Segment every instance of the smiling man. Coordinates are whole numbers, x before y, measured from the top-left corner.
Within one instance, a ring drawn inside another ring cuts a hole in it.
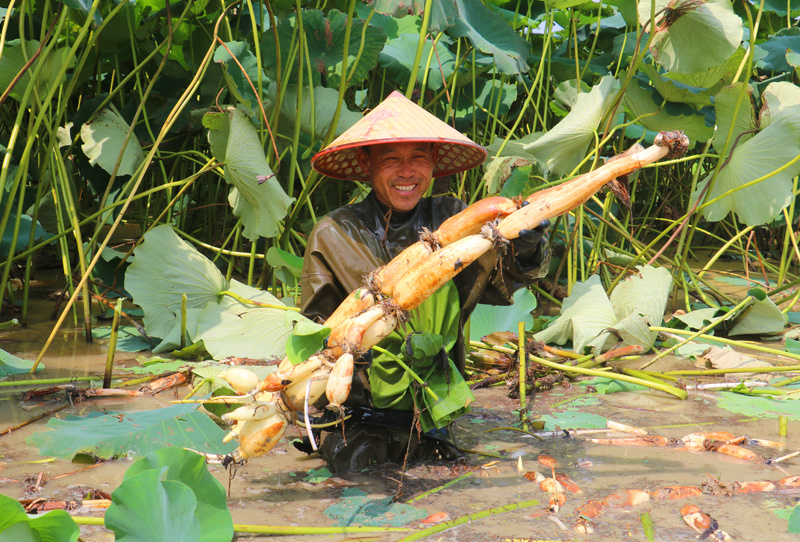
[[[396,92],[311,159],[314,169],[332,178],[370,183],[372,190],[361,202],[341,207],[320,220],[309,235],[301,277],[302,314],[323,323],[351,291],[363,285],[366,275],[390,261],[418,238],[423,229],[434,231],[447,219],[466,207],[461,200],[450,196],[424,197],[434,177],[456,174],[480,165],[487,156],[485,149]],[[319,451],[334,470],[352,470],[387,461],[401,461],[407,449],[412,457],[453,457],[458,454],[441,430],[466,410],[473,397],[462,377],[466,358],[464,325],[478,302],[500,305],[510,305],[514,291],[545,275],[549,262],[546,231],[549,224],[523,232],[504,256],[491,250],[460,273],[412,313],[410,321],[380,345],[401,356],[407,335],[419,331],[442,337],[442,349],[438,354],[413,362],[413,370],[443,397],[436,405],[430,404],[428,396],[415,387],[408,373],[390,357],[367,354],[359,365],[348,402],[353,417],[343,431],[336,429],[323,442]],[[411,430],[415,405],[421,426],[429,438],[418,439]]]

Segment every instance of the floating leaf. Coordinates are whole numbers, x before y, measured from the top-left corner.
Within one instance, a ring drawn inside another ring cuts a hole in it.
[[[584,386],[591,386],[595,388],[597,393],[604,394],[608,394],[620,392],[637,391],[643,391],[649,389],[642,385],[626,382],[609,378],[596,377],[588,380],[583,380],[579,382],[579,385]]]
[[[459,15],[454,26],[448,30],[448,34],[453,37],[466,37],[477,50],[492,56],[496,67],[499,72],[506,74],[518,74],[528,72],[530,68],[527,63],[527,59],[530,52],[530,44],[513,30],[505,21],[502,15],[491,10],[479,0],[456,0]]]
[[[220,134],[208,135],[213,154],[219,160],[224,159],[224,175],[226,182],[233,185],[228,200],[233,209],[233,214],[241,219],[244,227],[242,235],[253,242],[260,237],[275,237],[280,233],[279,222],[284,218],[293,199],[286,195],[269,166],[256,129],[245,113],[233,107],[227,107],[226,112],[229,119],[229,126],[224,144],[221,135],[226,132],[223,127]]]
[[[652,0],[638,0],[638,11],[640,20],[644,25],[648,20],[647,29],[655,28],[651,51],[657,61],[663,65],[668,71],[682,73],[694,73],[722,64],[731,57],[741,43],[743,35],[742,21],[734,12],[729,0],[655,0],[654,12],[651,12]],[[651,19],[653,13],[658,14],[654,25]]]
[[[613,76],[606,76],[588,93],[582,93],[577,99],[570,113],[551,130],[535,141],[524,146],[525,151],[544,164],[553,175],[567,175],[585,157],[590,144],[594,141],[596,129],[610,106],[619,83]]]
[[[517,332],[520,320],[525,323],[526,329],[531,327],[533,320],[531,313],[537,306],[536,298],[529,290],[522,288],[513,294],[513,306],[497,306],[478,304],[470,318],[470,339],[478,341],[484,336],[493,332],[506,331]]]
[[[135,259],[125,274],[126,285],[134,300],[144,311],[144,324],[149,335],[165,338],[174,330],[180,333],[181,305],[182,294],[187,295],[187,308],[201,309],[210,303],[217,303],[228,288],[228,283],[215,265],[177,235],[170,225],[160,225],[145,234],[143,243],[134,250]]]
[[[800,534],[800,503],[793,508],[788,520],[788,533],[793,534]]]
[[[0,349],[0,379],[11,375],[18,374],[29,373],[33,365],[33,361],[23,359],[9,353],[4,350]],[[41,372],[44,368],[43,364],[40,363],[36,372]]]
[[[587,412],[575,411],[568,411],[564,412],[554,412],[540,417],[539,419],[545,421],[544,431],[553,431],[565,429],[598,429],[607,427],[607,419],[601,416]]]
[[[343,492],[341,497],[324,511],[325,516],[335,521],[340,525],[348,526],[356,524],[366,526],[383,526],[387,524],[399,527],[415,520],[423,519],[429,514],[424,510],[418,510],[409,505],[395,502],[392,496],[375,498],[367,495],[364,491],[356,488],[346,488]]]
[[[232,451],[235,447],[234,443],[222,444],[224,433],[208,416],[195,410],[195,405],[176,405],[148,411],[128,412],[118,414],[90,413],[87,417],[67,416],[63,419],[51,418],[46,425],[54,430],[34,433],[26,439],[27,443],[38,448],[40,455],[61,457],[70,460],[80,453],[101,459],[108,459],[146,454],[166,446],[186,447],[203,452],[224,454]]]
[[[735,149],[726,167],[720,172],[712,189],[705,200],[710,201],[751,181],[771,174],[800,155],[800,135],[786,119],[773,123],[750,140]],[[792,202],[792,179],[800,170],[800,161],[796,161],[793,165],[767,178],[757,185],[738,190],[705,207],[701,211],[706,220],[714,222],[724,219],[730,212],[734,212],[742,223],[749,226],[757,226],[768,222]],[[696,199],[711,177],[710,175],[699,184],[696,192],[692,194],[692,200]]]
[[[108,173],[112,173],[120,154],[122,153],[122,159],[116,175],[132,175],[144,159],[144,153],[138,140],[133,133],[122,151],[123,145],[130,127],[112,104],[92,115],[89,121],[81,126],[81,138],[84,143],[81,148],[92,165],[98,165]]]

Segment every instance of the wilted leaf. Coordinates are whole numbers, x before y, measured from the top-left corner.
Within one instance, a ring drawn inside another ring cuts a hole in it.
[[[598,275],[592,275],[586,282],[577,282],[573,287],[571,295],[564,300],[559,317],[544,330],[534,335],[535,340],[562,345],[572,339],[574,352],[581,353],[588,347],[593,351],[598,353],[612,346],[617,340],[609,331],[616,323],[616,317],[612,306],[601,283]]]
[[[800,153],[800,135],[786,119],[773,123],[750,140],[735,149],[726,167],[720,172],[712,189],[707,195],[706,202],[722,197],[719,201],[704,207],[701,212],[706,219],[713,222],[724,219],[730,212],[734,212],[742,223],[749,226],[756,226],[769,222],[792,201],[792,179],[800,170],[800,162],[796,161],[792,166],[774,174],[756,185],[739,190],[729,195],[722,196],[746,183],[771,174],[797,157]],[[694,201],[712,176],[709,176],[699,184],[696,192],[691,195]]]
[[[588,93],[582,93],[577,99],[570,113],[551,130],[534,142],[524,146],[524,150],[544,164],[553,175],[563,175],[569,173],[585,157],[590,144],[594,141],[594,134],[612,101],[619,84],[613,76],[606,76]]]
[[[649,326],[659,326],[662,321],[672,283],[671,273],[666,268],[656,268],[649,266],[638,267],[638,272],[621,283],[611,294],[610,300],[615,312],[617,322],[614,327],[625,345],[637,344],[649,349],[654,344],[658,333],[650,330]]]
[[[800,130],[800,88],[793,83],[785,82],[776,82],[769,84],[762,94],[762,100],[763,104],[760,114],[760,126],[763,130],[772,123],[782,119],[786,119],[798,130]]]
[[[750,334],[765,335],[775,334],[781,332],[786,324],[786,320],[783,314],[764,290],[758,289],[751,289],[747,294],[754,297],[755,301],[751,309],[728,332],[729,336]]]
[[[498,71],[507,74],[527,73],[530,69],[527,63],[527,59],[530,52],[530,44],[520,36],[507,24],[502,16],[486,7],[480,0],[457,0],[458,14],[455,25],[449,29],[448,35],[455,37],[466,37],[477,50],[493,56],[495,65]]]
[[[533,320],[531,313],[537,306],[536,298],[527,288],[523,288],[514,293],[513,298],[514,302],[512,306],[497,306],[478,304],[470,318],[470,339],[478,341],[484,336],[494,332],[505,331],[518,332],[518,322],[523,321],[527,329],[531,327]]]
[[[119,156],[122,152],[124,142],[130,127],[113,105],[109,105],[92,116],[89,121],[81,126],[81,138],[84,143],[81,148],[91,164],[98,165],[108,173],[112,173]],[[144,153],[136,135],[132,133],[125,146],[123,156],[116,175],[132,175],[144,159]]]
[[[697,357],[696,362],[696,366],[704,369],[732,369],[755,367],[770,367],[771,365],[754,357],[744,353],[738,352],[729,347],[723,347],[709,346],[702,356]]]
[[[41,431],[33,434],[26,439],[27,443],[38,448],[40,455],[60,457],[70,460],[78,454],[84,454],[102,459],[108,459],[146,454],[166,446],[187,447],[201,452],[225,454],[235,449],[235,443],[221,444],[224,433],[208,416],[195,410],[195,405],[175,405],[148,411],[124,412],[118,415],[92,411],[87,417],[67,416],[63,419],[51,418],[46,425],[53,431]]]
[[[655,28],[651,51],[658,62],[671,72],[686,73],[699,72],[724,63],[739,47],[743,36],[742,21],[734,12],[729,0],[655,0],[655,13],[661,12],[653,25],[652,20],[647,26],[647,30]],[[652,19],[651,0],[639,0],[638,7],[640,22],[644,24]]]
[[[279,223],[284,217],[293,198],[288,197],[276,179],[268,163],[256,129],[245,113],[233,107],[227,107],[226,112],[229,119],[229,127],[226,141],[219,137],[226,132],[223,127],[220,134],[213,134],[214,130],[210,130],[209,138],[215,158],[224,157],[224,175],[226,182],[233,185],[228,199],[233,209],[233,214],[241,219],[244,227],[242,235],[254,242],[259,237],[276,237],[280,232]]]
[[[179,338],[181,313],[181,298],[184,293],[187,297],[187,309],[202,309],[210,303],[217,303],[228,286],[228,282],[212,262],[199,253],[196,249],[178,237],[170,225],[160,225],[144,235],[144,242],[134,250],[135,260],[125,273],[126,285],[134,300],[145,312],[144,322],[148,335],[166,338],[172,333]],[[195,326],[187,326],[187,330],[193,332]]]

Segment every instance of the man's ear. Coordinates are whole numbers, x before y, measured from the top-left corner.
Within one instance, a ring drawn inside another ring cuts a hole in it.
[[[357,162],[359,166],[364,173],[369,173],[369,155],[365,151],[363,147],[358,147],[355,152],[356,152],[356,156]]]
[[[438,162],[440,157],[439,150],[439,144],[434,142],[431,145],[431,147],[433,167],[434,171]]]

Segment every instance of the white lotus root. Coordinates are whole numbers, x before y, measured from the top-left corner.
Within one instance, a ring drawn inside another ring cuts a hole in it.
[[[511,200],[495,197],[480,201],[447,220],[436,232],[425,232],[421,241],[405,250],[387,265],[371,274],[366,287],[357,289],[346,298],[326,323],[331,329],[327,348],[295,366],[284,358],[277,371],[255,385],[250,376],[233,374],[226,379],[237,392],[246,393],[256,388],[257,395],[222,398],[215,398],[214,402],[244,403],[223,418],[237,423],[225,438],[226,442],[235,438],[240,444],[233,457],[243,459],[265,454],[276,444],[298,412],[326,396],[332,408],[337,409],[347,398],[352,382],[355,358],[376,345],[393,331],[405,311],[415,308],[469,264],[495,245],[518,237],[521,230],[534,228],[542,222],[566,213],[583,203],[608,182],[667,156],[682,154],[688,147],[688,138],[681,132],[661,132],[656,139],[656,144],[645,150],[620,156],[591,172],[555,187],[537,192],[526,200],[528,204],[518,208]],[[497,226],[487,230],[483,227],[501,218]]]

